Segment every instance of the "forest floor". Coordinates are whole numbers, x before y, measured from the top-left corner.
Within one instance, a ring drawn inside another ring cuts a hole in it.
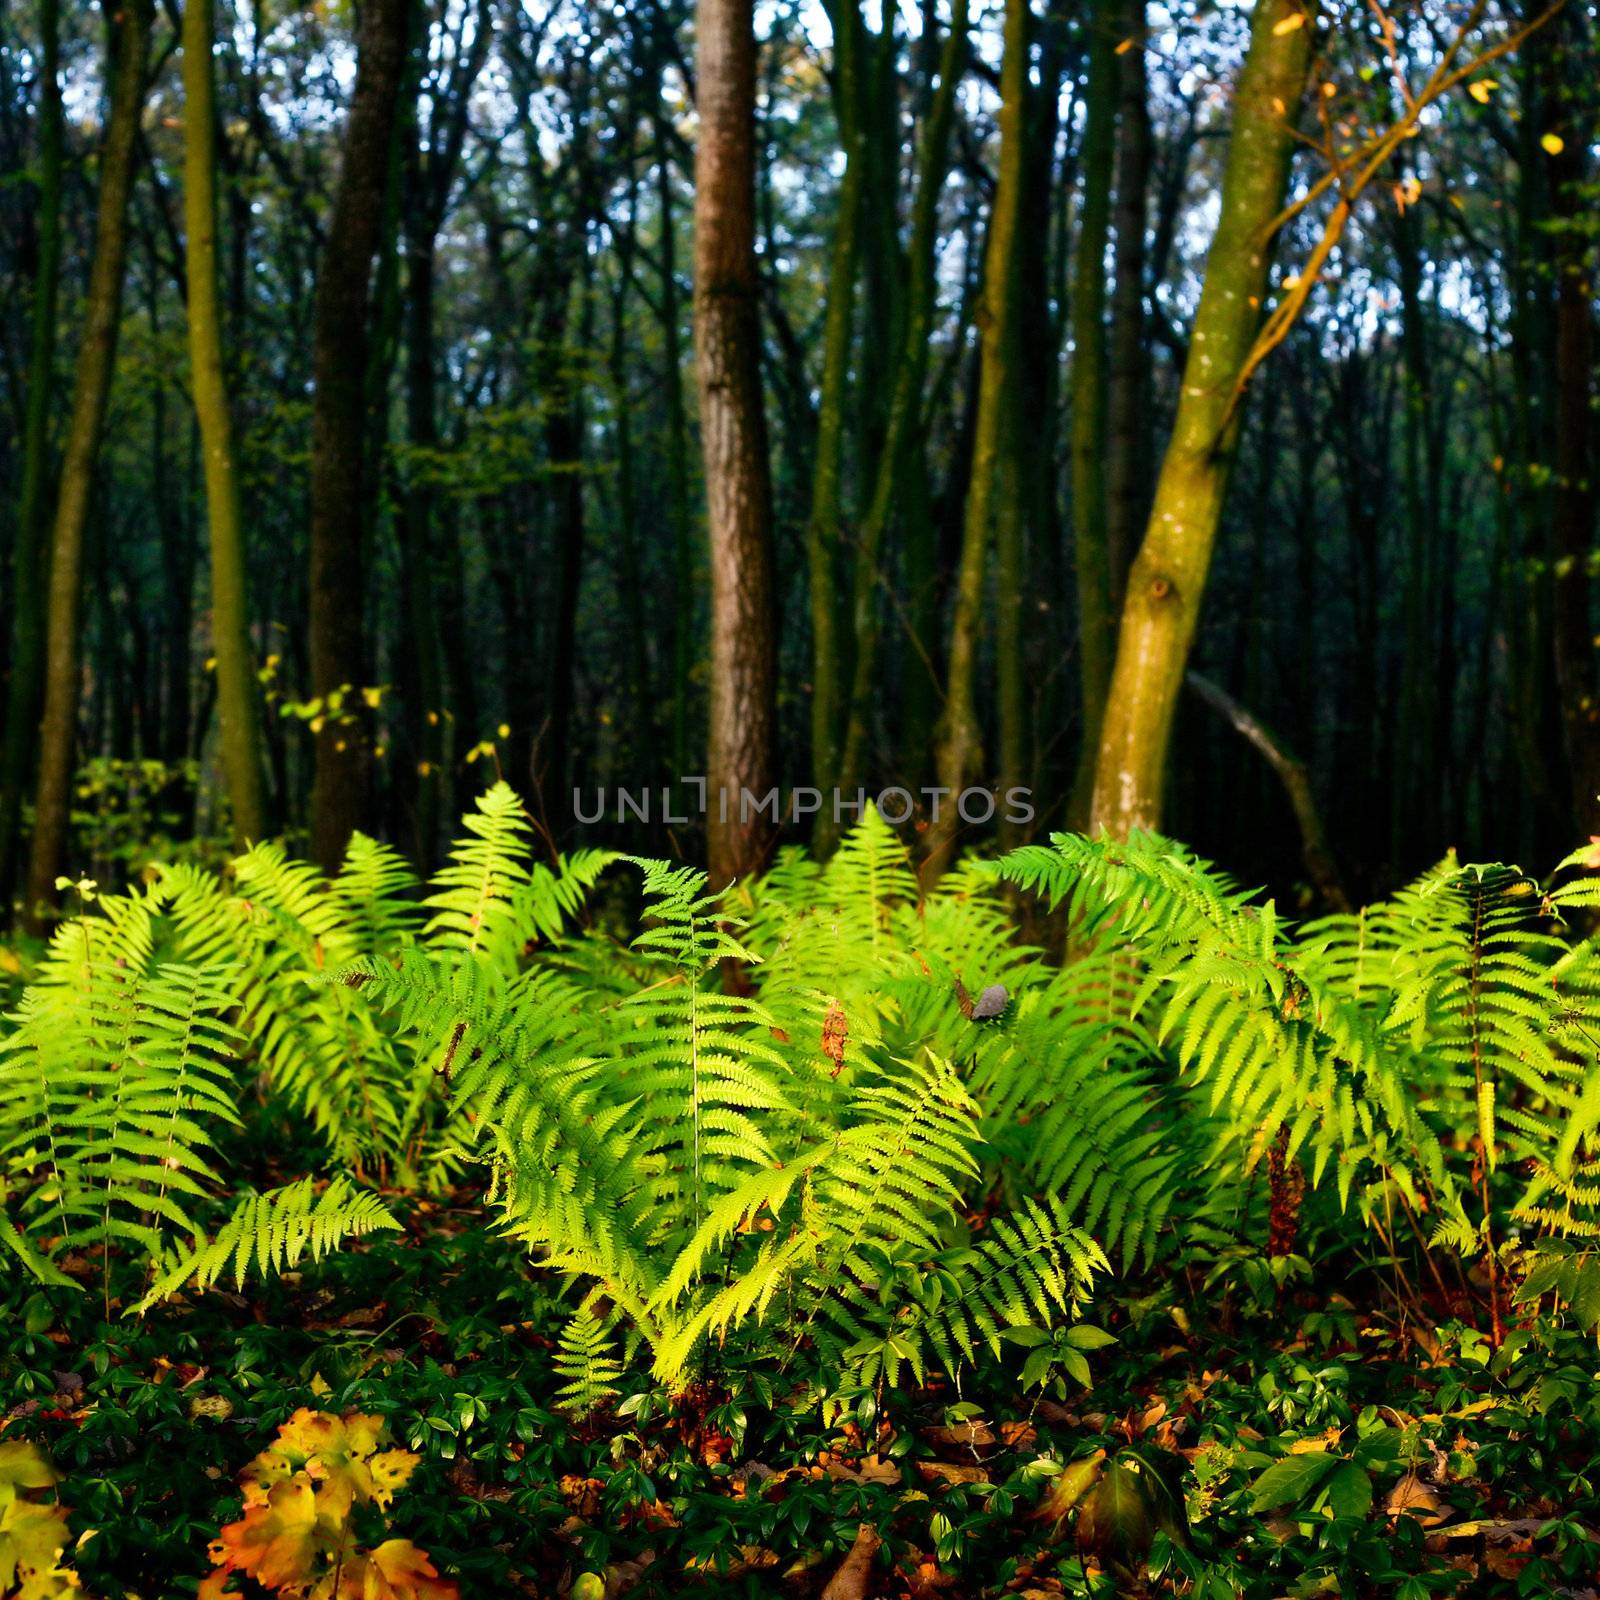
[[[0,1334],[7,1440],[37,1440],[54,1461],[75,1542],[72,1557],[88,1594],[157,1600],[196,1593],[220,1527],[240,1516],[239,1472],[298,1408],[385,1417],[393,1443],[422,1457],[385,1516],[369,1506],[369,1538],[408,1537],[469,1597],[697,1593],[851,1597],[1172,1593],[1198,1596],[1594,1594],[1600,1559],[1600,1403],[1594,1342],[1541,1324],[1514,1328],[1500,1351],[1458,1322],[1401,1323],[1339,1294],[1302,1290],[1255,1305],[1208,1299],[1179,1272],[1097,1303],[1094,1317],[1117,1341],[1093,1353],[1094,1385],[1062,1400],[1014,1392],[895,1391],[826,1427],[812,1394],[775,1395],[760,1374],[707,1373],[704,1387],[676,1401],[633,1385],[615,1407],[577,1424],[555,1409],[551,1350],[571,1302],[511,1244],[485,1231],[475,1198],[396,1201],[406,1232],[361,1243],[245,1296],[214,1290],[136,1318],[107,1312],[98,1261],[69,1262],[92,1292],[47,1294],[10,1273]]]

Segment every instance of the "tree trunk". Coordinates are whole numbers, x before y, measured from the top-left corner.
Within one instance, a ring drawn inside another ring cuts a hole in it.
[[[401,505],[401,532],[405,571],[407,658],[404,682],[409,694],[405,708],[411,770],[403,773],[403,788],[411,795],[411,827],[416,843],[416,861],[426,870],[432,863],[438,844],[442,793],[445,787],[443,673],[437,617],[439,610],[435,577],[441,567],[434,550],[434,463],[440,447],[435,388],[434,305],[436,231],[433,218],[423,216],[416,153],[411,151],[407,166],[408,201],[405,217],[407,280],[405,385],[407,440],[417,453]]]
[[[1081,163],[1082,191],[1071,313],[1073,344],[1070,391],[1072,512],[1078,605],[1082,737],[1068,820],[1081,828],[1087,815],[1112,666],[1117,614],[1113,605],[1107,519],[1107,409],[1105,257],[1109,234],[1119,70],[1112,35],[1115,0],[1097,0],[1090,18],[1089,66]]]
[[[216,178],[212,0],[185,0],[183,19],[183,77],[185,100],[184,182],[189,340],[193,397],[202,443],[210,540],[212,608],[211,635],[216,666],[222,759],[236,843],[241,847],[264,838],[267,830],[262,784],[257,685],[249,633],[245,558],[238,473],[223,361],[216,236]]]
[[[694,611],[698,589],[689,497],[689,448],[683,378],[676,255],[675,206],[665,116],[658,107],[655,119],[661,262],[661,320],[667,429],[666,438],[668,507],[674,577],[671,628],[673,673],[673,694],[670,753],[674,775],[686,775],[690,757],[689,710]]]
[[[37,231],[38,251],[34,276],[21,492],[12,567],[13,605],[12,641],[3,744],[0,748],[0,906],[9,910],[15,885],[21,803],[29,779],[38,722],[45,647],[45,515],[50,473],[50,440],[62,233],[63,104],[59,74],[59,0],[39,0],[40,63],[39,148]]]
[[[709,529],[712,622],[709,745],[707,779],[708,855],[711,880],[720,885],[764,867],[777,832],[773,820],[753,807],[776,783],[776,615],[771,546],[771,483],[760,369],[760,333],[755,238],[754,100],[756,65],[752,0],[698,0],[697,106],[700,122],[695,165],[695,335]]]
[[[1289,123],[1305,89],[1314,26],[1290,21],[1304,15],[1294,0],[1257,0],[1249,49],[1239,81],[1218,223],[1197,311],[1177,411],[1146,534],[1130,575],[1095,779],[1090,826],[1123,838],[1131,829],[1158,827],[1173,720],[1198,616],[1238,434],[1235,387],[1258,330],[1269,270],[1272,226],[1282,205],[1293,143]]]
[[[871,498],[859,529],[852,598],[853,669],[845,740],[836,780],[841,791],[851,797],[864,779],[871,709],[878,694],[878,599],[885,533],[915,459],[926,385],[928,348],[937,304],[935,264],[939,198],[944,187],[957,87],[963,72],[967,46],[967,0],[955,0],[951,28],[940,55],[939,82],[923,130],[919,177],[912,222],[905,334],[896,362],[884,444],[875,469]],[[914,611],[921,610],[916,557],[927,541],[912,541],[907,561]],[[830,806],[822,812],[830,829],[834,826]]]
[[[51,551],[43,711],[39,728],[39,777],[27,889],[26,918],[37,931],[56,896],[55,882],[64,867],[81,671],[80,615],[85,538],[95,466],[113,373],[120,323],[129,216],[153,12],[152,0],[125,0],[115,20],[110,115],[100,162],[95,243],[85,303],[85,327],[77,361],[71,419],[64,450]]]
[[[1128,573],[1146,510],[1149,433],[1144,301],[1145,289],[1147,204],[1151,157],[1151,138],[1145,48],[1146,18],[1144,0],[1127,0],[1119,26],[1119,121],[1116,156],[1114,275],[1107,353],[1106,474],[1106,536],[1109,591],[1113,617],[1120,615]]]
[[[311,804],[311,854],[326,873],[336,871],[352,833],[366,819],[370,734],[359,695],[365,679],[363,530],[368,497],[378,491],[376,475],[366,471],[367,402],[373,267],[383,238],[391,159],[405,69],[409,0],[366,0],[359,13],[357,73],[344,138],[344,156],[318,275],[314,311],[314,383],[310,509],[309,647],[313,695],[322,700]]]
[[[1587,189],[1586,156],[1595,129],[1584,98],[1569,86],[1574,66],[1588,59],[1582,50],[1583,13],[1561,15],[1533,45],[1547,56],[1551,103],[1564,109],[1560,150],[1534,159],[1548,159],[1556,290],[1556,335],[1553,373],[1554,476],[1551,512],[1555,563],[1553,639],[1576,830],[1582,836],[1600,835],[1600,701],[1597,697],[1596,648],[1589,561],[1595,520],[1592,437],[1594,425],[1592,398],[1594,352],[1593,313],[1585,197]]]
[[[997,179],[989,225],[979,323],[982,338],[978,407],[950,637],[945,707],[937,743],[938,786],[945,792],[936,819],[929,821],[926,881],[934,882],[950,863],[961,821],[957,799],[975,776],[983,759],[976,701],[976,662],[987,553],[1004,453],[1014,448],[1011,399],[1016,333],[1018,242],[1023,181],[1023,115],[1028,73],[1028,0],[1007,0],[1001,73],[1000,144]],[[1004,474],[1005,487],[1016,490],[1015,474]]]
[[[847,670],[840,633],[841,499],[847,392],[851,360],[855,287],[866,158],[866,132],[862,123],[859,77],[861,23],[858,0],[836,0],[833,11],[835,45],[833,98],[845,159],[830,257],[823,344],[823,364],[807,545],[812,631],[812,782],[826,793],[837,781],[843,729],[843,697]],[[817,815],[818,844],[827,842],[832,807],[825,806]]]

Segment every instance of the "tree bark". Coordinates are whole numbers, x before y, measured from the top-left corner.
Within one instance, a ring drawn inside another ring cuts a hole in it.
[[[755,253],[755,48],[752,0],[697,0],[697,106],[700,124],[695,163],[695,336],[709,530],[711,597],[710,720],[707,783],[709,871],[714,886],[760,870],[768,861],[776,834],[775,822],[745,799],[765,797],[776,782],[776,612],[771,549],[771,483],[760,369],[758,286]]]
[[[27,921],[38,932],[56,897],[55,881],[64,868],[81,672],[80,619],[85,539],[95,467],[111,384],[120,325],[129,218],[153,12],[152,0],[125,0],[113,22],[110,115],[100,161],[95,243],[86,296],[84,333],[77,360],[71,418],[63,456],[50,559],[43,710],[39,727],[39,775],[26,901]]]
[[[1218,685],[1192,670],[1185,677],[1190,689],[1221,716],[1262,755],[1282,785],[1294,814],[1301,841],[1301,857],[1311,881],[1332,911],[1347,912],[1353,909],[1331,854],[1305,761],[1288,750],[1278,736]]]
[[[986,563],[1005,451],[1014,448],[1010,399],[1016,336],[1018,241],[1023,181],[1023,120],[1028,71],[1028,0],[1007,0],[1001,73],[1000,144],[997,179],[989,225],[979,323],[982,338],[978,406],[949,647],[945,707],[937,743],[938,785],[945,793],[937,818],[930,821],[924,881],[935,882],[950,863],[961,821],[956,800],[976,774],[983,758],[976,700],[977,649]],[[1015,475],[1007,475],[1007,487],[1016,490]]]
[[[1082,190],[1071,313],[1073,345],[1070,392],[1072,512],[1078,607],[1082,737],[1069,817],[1075,827],[1086,821],[1112,667],[1117,617],[1113,604],[1107,516],[1107,409],[1105,256],[1109,235],[1119,69],[1112,36],[1115,0],[1097,0],[1090,18],[1089,68],[1080,169]]]
[[[823,343],[823,363],[807,546],[812,632],[812,782],[826,793],[837,781],[843,729],[843,701],[847,669],[840,634],[841,522],[846,404],[853,338],[855,289],[866,158],[866,132],[861,119],[859,0],[836,0],[833,7],[834,53],[833,98],[845,159],[830,255]],[[818,844],[828,839],[832,808],[825,806],[817,817]]]
[[[689,444],[684,392],[677,270],[675,209],[666,115],[658,104],[654,115],[660,235],[660,305],[667,432],[666,451],[668,514],[673,560],[673,602],[671,628],[673,687],[670,750],[673,774],[686,775],[690,752],[690,685],[693,660],[694,617],[698,588],[689,499]]]
[[[183,77],[185,101],[184,187],[189,340],[193,397],[202,443],[210,542],[212,608],[211,631],[216,668],[222,757],[235,841],[241,847],[265,837],[267,827],[263,794],[257,684],[249,633],[245,555],[237,464],[224,370],[216,238],[216,175],[212,0],[185,0],[183,19]]]
[[[1127,576],[1146,509],[1149,436],[1148,364],[1144,312],[1148,194],[1151,160],[1151,136],[1145,49],[1146,16],[1144,0],[1127,0],[1118,26],[1119,104],[1115,182],[1113,287],[1107,347],[1106,481],[1106,536],[1109,591],[1113,617],[1120,616]]]
[[[337,870],[352,832],[366,820],[371,736],[359,695],[368,669],[363,627],[364,587],[363,534],[368,497],[378,491],[377,476],[367,470],[367,385],[371,337],[373,268],[384,234],[386,195],[404,77],[409,0],[366,0],[359,12],[357,73],[344,138],[344,156],[318,275],[314,311],[314,385],[310,509],[309,651],[313,695],[322,700],[311,804],[311,855],[326,873]]]
[[[1235,388],[1259,329],[1270,261],[1272,227],[1282,204],[1293,145],[1289,123],[1305,90],[1315,18],[1299,26],[1303,13],[1294,0],[1256,0],[1251,42],[1240,78],[1216,235],[1211,248],[1173,428],[1146,534],[1130,574],[1095,778],[1090,826],[1122,838],[1132,829],[1159,827],[1173,719],[1193,638],[1238,436]]]
[[[923,127],[918,184],[912,219],[905,333],[896,363],[883,448],[876,463],[871,497],[859,530],[852,588],[853,667],[845,738],[836,780],[842,793],[852,796],[864,778],[871,711],[878,692],[878,599],[885,534],[914,459],[926,387],[928,349],[937,301],[935,261],[939,199],[945,185],[957,87],[964,71],[967,43],[968,0],[955,0],[950,29],[939,58],[939,83]],[[824,807],[824,817],[832,828],[831,808]]]
[[[40,65],[37,261],[33,279],[27,406],[24,425],[22,483],[12,567],[12,641],[3,744],[0,748],[0,905],[9,910],[15,885],[21,803],[29,778],[39,714],[45,646],[46,582],[45,547],[57,315],[62,239],[62,182],[64,123],[59,67],[59,0],[39,0]]]
[[[1555,564],[1553,638],[1575,824],[1580,835],[1600,836],[1600,700],[1597,696],[1596,649],[1589,561],[1595,522],[1593,439],[1594,330],[1588,235],[1585,225],[1586,155],[1595,129],[1584,98],[1570,86],[1573,65],[1588,61],[1582,50],[1583,14],[1562,14],[1533,45],[1547,56],[1551,104],[1563,110],[1560,150],[1533,158],[1548,160],[1554,261],[1556,332],[1553,371],[1554,477],[1551,512]]]

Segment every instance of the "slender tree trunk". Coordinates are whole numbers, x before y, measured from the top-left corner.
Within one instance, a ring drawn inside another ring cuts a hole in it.
[[[1112,36],[1117,0],[1097,0],[1090,18],[1089,68],[1080,169],[1082,189],[1072,301],[1071,429],[1072,503],[1078,604],[1082,737],[1069,817],[1075,827],[1086,820],[1112,667],[1116,626],[1107,523],[1107,408],[1105,255],[1109,236],[1119,69]]]
[[[183,75],[185,99],[185,209],[189,339],[193,396],[202,442],[210,539],[213,653],[216,663],[222,758],[236,842],[241,846],[264,838],[267,828],[262,783],[257,684],[249,633],[245,557],[237,465],[224,371],[216,239],[216,178],[212,0],[185,0],[183,19]]]
[[[830,255],[822,373],[807,546],[812,630],[812,782],[826,792],[836,783],[843,730],[842,705],[847,669],[840,632],[841,522],[846,406],[853,337],[855,288],[862,203],[865,184],[866,136],[860,113],[859,63],[861,26],[858,0],[836,0],[834,7],[834,100],[845,160]],[[831,808],[825,806],[818,816],[818,845],[827,840]]]
[[[365,601],[363,535],[369,497],[377,491],[377,478],[366,470],[368,373],[371,341],[373,267],[383,240],[392,155],[404,78],[409,0],[366,0],[359,12],[357,73],[344,136],[344,160],[326,233],[315,298],[310,533],[309,643],[313,694],[322,700],[311,804],[311,853],[324,872],[336,871],[352,832],[364,822],[368,803],[370,736],[360,697],[367,669],[363,622]]]
[[[1090,825],[1120,838],[1136,827],[1158,827],[1174,714],[1187,664],[1238,436],[1234,389],[1260,324],[1272,243],[1269,231],[1282,205],[1292,148],[1289,123],[1305,89],[1314,26],[1291,21],[1304,15],[1294,0],[1257,0],[1249,49],[1239,82],[1218,224],[1197,309],[1180,399],[1147,530],[1130,575],[1094,785]]]
[[[1553,379],[1554,469],[1552,528],[1555,551],[1554,647],[1576,828],[1579,835],[1600,835],[1600,700],[1590,567],[1596,503],[1593,452],[1594,319],[1585,210],[1587,152],[1594,133],[1593,118],[1581,109],[1587,103],[1570,85],[1574,65],[1589,60],[1582,50],[1583,13],[1560,17],[1534,47],[1549,54],[1548,71],[1554,81],[1550,100],[1565,109],[1561,150],[1535,159],[1548,159],[1556,277],[1556,331]]]
[[[963,72],[967,46],[967,0],[955,0],[950,32],[940,53],[939,84],[924,124],[918,184],[912,220],[905,334],[895,365],[885,440],[876,466],[871,497],[858,534],[852,598],[853,667],[846,733],[836,781],[841,791],[851,796],[864,779],[871,712],[878,693],[879,598],[885,533],[916,457],[927,373],[927,358],[937,299],[935,268],[939,199],[945,183],[957,88]],[[912,551],[907,551],[913,610],[919,610],[918,583],[924,575]],[[915,550],[927,547],[928,539],[910,541]],[[831,807],[824,807],[824,819],[832,829]]]
[[[752,0],[698,0],[697,106],[700,122],[695,168],[695,334],[709,527],[712,623],[709,751],[707,777],[709,869],[715,885],[762,869],[774,843],[775,824],[745,799],[765,797],[776,783],[776,614],[771,545],[771,484],[760,370],[760,327],[756,263],[754,106],[756,63]]]
[[[978,408],[951,627],[944,712],[937,742],[938,787],[945,791],[937,818],[929,824],[926,881],[934,882],[950,863],[961,821],[957,799],[979,770],[983,753],[976,701],[977,648],[988,550],[1005,453],[1013,448],[1009,392],[1013,377],[1016,337],[1018,244],[1023,178],[1023,121],[1028,69],[1029,6],[1026,0],[1007,0],[1001,74],[1000,145],[997,179],[989,224],[979,325],[982,331]]]
[[[672,622],[673,697],[670,749],[674,775],[686,775],[690,757],[689,710],[694,611],[698,588],[689,499],[689,447],[684,388],[676,256],[675,205],[665,117],[658,107],[655,120],[661,261],[661,319],[667,428],[667,491],[674,578]]]
[[[0,746],[0,906],[9,911],[15,885],[22,797],[29,779],[40,706],[45,646],[45,545],[58,296],[62,240],[63,107],[59,71],[59,0],[39,0],[40,82],[37,228],[38,252],[33,284],[27,406],[24,425],[22,485],[13,555],[13,623],[3,742]]]
[[[1145,47],[1146,18],[1144,0],[1126,0],[1119,28],[1119,116],[1115,188],[1114,280],[1107,350],[1106,533],[1109,592],[1113,617],[1120,616],[1127,578],[1146,510],[1149,437],[1148,361],[1144,316],[1147,204],[1151,157],[1151,139]]]
[[[546,725],[535,758],[535,782],[548,811],[554,802],[563,818],[569,797],[570,739],[574,691],[576,624],[586,540],[583,438],[586,431],[583,380],[575,365],[592,342],[593,296],[589,273],[585,219],[579,218],[574,246],[581,266],[575,281],[579,318],[576,348],[569,346],[570,294],[552,302],[554,315],[541,335],[542,395],[545,412],[544,434],[552,497],[551,527],[556,542],[552,594],[555,607],[545,689]]]
[[[417,456],[405,490],[400,513],[406,575],[409,703],[405,706],[414,771],[405,775],[404,787],[412,796],[412,823],[419,864],[429,866],[437,849],[442,791],[446,781],[444,765],[443,674],[437,618],[439,610],[435,574],[440,565],[434,553],[432,462],[439,450],[434,341],[435,231],[431,220],[422,217],[415,155],[408,163],[408,188],[412,195],[405,214],[407,279],[405,380],[407,437]]]
[[[629,683],[640,767],[652,783],[675,776],[662,770],[656,695],[652,692],[651,631],[644,595],[646,576],[638,535],[637,472],[633,425],[633,403],[628,374],[628,303],[634,279],[638,223],[638,182],[630,159],[626,224],[616,229],[617,271],[612,295],[608,369],[617,464],[616,479],[617,525],[622,567],[618,575],[629,642]]]
[[[26,917],[36,930],[56,897],[55,883],[64,866],[81,673],[80,618],[85,539],[95,467],[113,373],[120,324],[129,217],[153,11],[152,0],[125,0],[115,20],[110,116],[101,156],[95,242],[86,297],[84,331],[77,361],[71,419],[65,444],[51,550],[43,712],[39,728],[39,780],[27,886]]]

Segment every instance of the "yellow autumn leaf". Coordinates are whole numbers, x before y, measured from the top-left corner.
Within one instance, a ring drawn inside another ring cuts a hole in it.
[[[1472,98],[1479,103],[1487,105],[1493,92],[1498,88],[1498,80],[1488,79],[1478,79],[1468,85],[1468,91]]]
[[[1274,25],[1273,33],[1276,37],[1286,35],[1304,26],[1307,18],[1304,12],[1294,12],[1281,19]]]
[[[1564,141],[1559,135],[1552,132],[1548,132],[1542,136],[1540,141],[1542,148],[1549,154],[1553,156],[1561,153],[1565,147]]]

